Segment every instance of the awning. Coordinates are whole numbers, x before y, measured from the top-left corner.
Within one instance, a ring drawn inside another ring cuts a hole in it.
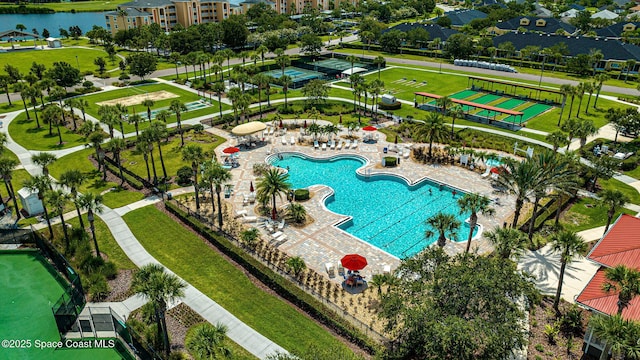
[[[366,72],[367,70],[367,69],[359,67],[354,67],[352,70],[351,68],[343,71],[342,74],[347,75],[351,75],[357,73]]]
[[[242,136],[253,134],[262,131],[266,129],[266,124],[257,121],[253,121],[248,123],[239,125],[235,127],[230,132],[235,135]]]

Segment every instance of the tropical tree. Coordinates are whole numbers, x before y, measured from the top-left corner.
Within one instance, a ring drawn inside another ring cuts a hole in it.
[[[38,198],[42,203],[46,222],[49,230],[50,238],[53,239],[53,232],[46,203],[46,201],[43,201],[47,192],[51,189],[51,180],[48,176],[44,175],[38,175],[26,180],[23,185],[27,188],[32,192],[38,192]]]
[[[479,212],[484,215],[493,215],[496,211],[490,206],[491,200],[482,195],[474,193],[466,193],[464,196],[458,199],[458,204],[461,214],[470,212],[469,223],[470,230],[468,236],[465,253],[469,252],[474,229],[476,228]]]
[[[80,171],[75,169],[67,170],[60,175],[60,183],[65,186],[68,187],[71,194],[71,199],[73,202],[76,209],[80,224],[80,225],[84,230],[84,225],[78,200],[78,190],[84,182],[86,178],[84,174]]]
[[[56,155],[48,152],[42,152],[32,155],[31,159],[33,163],[40,167],[42,171],[42,174],[48,177],[49,175],[49,166],[54,163],[57,159]]]
[[[556,152],[560,146],[563,146],[567,144],[568,140],[567,139],[567,135],[563,132],[558,130],[548,134],[545,139],[550,143],[551,143],[553,147],[553,151]]]
[[[580,118],[580,112],[582,101],[584,97],[585,91],[586,93],[589,86],[589,82],[580,82],[575,88],[576,93],[575,95],[579,98],[579,102],[576,115],[577,118]],[[571,116],[571,114],[568,115]]]
[[[596,85],[596,97],[594,101],[594,106],[593,104],[594,109],[597,109],[597,103],[599,98],[600,92],[605,81],[609,80],[610,78],[607,74],[603,73],[602,73],[595,75]]]
[[[611,316],[598,314],[591,318],[589,324],[592,329],[595,336],[604,343],[604,347],[601,353],[600,360],[608,360],[611,352],[614,359],[638,359],[638,338],[640,338],[640,324],[632,321],[623,319],[621,315],[615,315]]]
[[[177,276],[167,273],[160,264],[151,263],[143,266],[134,274],[131,287],[136,293],[140,294],[152,304],[155,314],[155,318],[157,322],[158,335],[163,339],[165,353],[168,358],[170,352],[170,347],[166,322],[166,313],[168,303],[173,302],[184,295],[184,290],[186,286]]]
[[[124,139],[125,134],[124,129],[125,117],[128,116],[128,110],[127,108],[124,104],[118,103],[113,107],[116,115],[115,123],[119,125],[121,134],[121,138]]]
[[[431,226],[438,234],[437,246],[443,247],[446,245],[447,235],[450,237],[455,237],[457,229],[461,226],[460,222],[456,219],[454,215],[441,212],[439,212],[426,220],[427,225]],[[432,237],[435,234],[433,230],[430,229],[425,232],[425,237],[428,238]]]
[[[289,56],[289,55],[282,54],[275,59],[277,66],[281,68],[282,73],[281,76],[285,76],[285,68],[291,64],[291,60]]]
[[[497,227],[484,234],[484,235],[493,246],[496,254],[503,259],[509,259],[513,256],[517,258],[521,257],[528,244],[528,240],[524,233],[517,229],[504,227]]]
[[[9,90],[11,85],[13,82],[9,76],[5,74],[0,74],[0,86],[4,91],[6,95],[9,105],[10,106],[12,106],[12,104],[10,96],[11,91]]]
[[[103,202],[103,198],[101,194],[95,195],[90,192],[86,192],[88,193],[81,194],[78,199],[78,203],[82,209],[87,210],[87,216],[97,257],[101,257],[101,255],[98,244],[94,225],[95,219],[95,213],[100,214],[104,211]]]
[[[448,109],[454,104],[453,100],[449,97],[447,95],[436,100],[436,104],[441,107],[442,114],[445,115],[448,113]]]
[[[50,190],[46,195],[47,200],[49,205],[53,207],[59,214],[65,241],[65,252],[69,251],[69,238],[66,223],[64,217],[64,209],[67,204],[69,200],[69,195],[62,190]]]
[[[121,180],[121,186],[124,185],[125,179],[123,173],[121,161],[120,156],[121,152],[126,149],[126,143],[124,139],[120,138],[112,138],[106,145],[107,151],[111,151],[113,155],[117,165],[119,172]]]
[[[380,75],[382,64],[383,66],[386,62],[385,58],[382,56],[380,55],[375,58],[374,58],[373,62],[376,66],[377,64],[378,74],[378,80],[380,80]]]
[[[90,105],[88,101],[88,100],[82,98],[79,98],[75,99],[75,107],[79,109],[81,111],[83,118],[83,122],[86,122],[86,111],[89,107]]]
[[[164,179],[167,179],[167,174],[163,156],[162,151],[162,139],[169,135],[165,123],[158,121],[153,121],[148,129],[144,130],[148,132],[147,139],[151,139],[151,140],[156,142],[163,172]],[[152,156],[152,162],[153,160],[153,154]]]
[[[30,118],[30,114],[27,107],[26,100],[28,97],[29,86],[27,83],[19,82],[13,86],[13,88],[14,92],[18,92],[19,93],[27,116],[27,120],[31,120]]]
[[[559,314],[559,305],[565,272],[567,264],[572,262],[575,258],[583,253],[587,250],[588,246],[584,239],[573,231],[563,230],[552,235],[551,239],[553,250],[560,253],[560,261],[561,265],[559,275],[558,285],[553,306],[557,313]]]
[[[351,65],[351,70],[350,75],[353,75],[354,64],[358,61],[358,59],[357,57],[353,55],[350,55],[346,57],[346,61],[348,61]]]
[[[227,96],[232,103],[232,108],[234,112],[234,116],[237,126],[239,123],[239,119],[238,114],[239,110],[242,106],[242,102],[244,101],[244,93],[243,95],[241,89],[237,87],[233,87],[228,91]]]
[[[202,147],[196,144],[190,144],[182,149],[182,159],[191,163],[191,167],[193,172],[194,177],[193,182],[195,193],[196,209],[197,213],[200,210],[198,174],[202,163],[205,159],[204,153]]]
[[[295,274],[293,275],[297,277],[306,269],[306,265],[304,261],[305,260],[298,256],[294,256],[296,257],[291,257],[287,259],[286,264],[289,269]]]
[[[151,107],[156,103],[151,99],[146,99],[140,104],[143,106],[147,108],[147,113],[148,121],[151,121]]]
[[[446,136],[447,130],[445,125],[444,120],[440,114],[434,112],[430,112],[424,122],[420,127],[418,131],[419,137],[427,140],[429,144],[429,158],[433,157],[432,156],[432,147],[434,141],[438,141],[442,139]]]
[[[603,235],[607,233],[608,230],[616,211],[630,201],[629,197],[626,196],[626,194],[616,189],[604,189],[600,194],[600,204],[607,208],[607,222],[605,226],[604,233]]]
[[[18,166],[19,162],[15,159],[2,157],[0,160],[0,176],[3,180],[8,194],[10,198],[14,203],[17,220],[21,219],[21,216],[12,183],[11,184],[13,170]]]
[[[217,195],[218,211],[218,223],[220,229],[223,225],[221,198],[221,194],[224,184],[228,183],[232,179],[232,175],[227,169],[223,168],[221,164],[215,161],[204,163],[204,167],[202,175],[204,181],[209,184],[212,196],[212,206],[213,204],[213,194],[214,190]]]
[[[585,114],[588,115],[589,113],[589,107],[593,94],[597,89],[597,84],[598,83],[595,82],[591,83],[585,83],[585,91],[589,93],[589,95],[587,99],[587,103],[585,109]]]
[[[292,84],[292,80],[290,76],[286,75],[282,75],[279,80],[282,86],[284,95],[285,95],[285,101],[284,105],[286,110],[288,107],[288,92],[289,88]]]
[[[59,140],[59,145],[63,144],[63,141],[60,128],[61,125],[64,126],[64,111],[60,108],[54,105],[46,106],[42,113],[43,121],[49,124],[49,131],[52,136],[52,125],[55,125],[56,127]]]
[[[578,121],[577,126],[574,130],[574,135],[580,139],[580,150],[586,143],[586,141],[589,136],[595,135],[600,131],[594,124],[592,120],[583,119]]]
[[[129,123],[134,125],[136,133],[136,137],[140,136],[139,135],[139,125],[143,120],[142,116],[137,113],[135,113],[128,117],[128,121]]]
[[[521,162],[516,161],[511,159],[507,159],[504,164],[505,170],[499,172],[496,182],[499,186],[503,188],[509,193],[516,197],[514,217],[512,224],[514,228],[517,226],[521,210],[525,202],[535,189],[536,182],[539,174],[539,170],[536,163],[527,158]]]
[[[138,137],[138,141],[136,143],[135,147],[137,152],[142,154],[145,164],[147,175],[147,181],[151,182],[151,177],[149,163],[149,156],[153,149],[151,143],[147,141],[144,137]],[[155,169],[155,163],[154,165],[154,183],[158,182],[157,181],[157,177]]]
[[[184,140],[183,133],[181,125],[181,114],[183,111],[187,111],[187,109],[186,105],[179,100],[172,100],[169,109],[174,112],[176,116],[177,122],[177,128],[181,138],[181,146],[184,146]]]
[[[618,294],[617,309],[617,315],[621,316],[624,309],[628,307],[631,302],[636,296],[640,295],[640,270],[629,268],[624,265],[619,265],[605,270],[605,275],[606,281],[603,285],[603,290],[608,293],[613,292]]]
[[[454,135],[455,121],[456,119],[461,117],[464,116],[464,111],[462,106],[458,105],[455,106],[449,110],[449,112],[452,118],[451,133],[451,139],[454,139],[455,133]]]
[[[276,168],[271,168],[264,173],[264,175],[257,184],[257,196],[265,199],[272,198],[272,219],[277,219],[276,202],[276,197],[282,199],[282,195],[287,193],[291,189],[291,185],[289,182],[289,174],[281,172]]]
[[[303,205],[302,205],[298,203],[290,203],[287,208],[287,214],[290,219],[297,223],[303,223],[306,218],[307,213],[306,210]]]
[[[231,351],[226,342],[227,327],[224,325],[219,323],[215,325],[206,322],[197,325],[190,329],[186,337],[185,344],[186,347],[194,358],[198,360],[205,360],[216,359],[220,355],[223,357],[227,358],[231,357]]]

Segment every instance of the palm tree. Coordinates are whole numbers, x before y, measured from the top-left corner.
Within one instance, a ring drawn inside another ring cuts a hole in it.
[[[19,163],[17,159],[1,157],[0,160],[0,176],[3,180],[8,194],[10,198],[14,203],[16,214],[17,220],[20,220],[21,216],[12,183],[11,182],[13,169],[18,166]]]
[[[181,114],[183,111],[187,111],[186,105],[179,100],[172,100],[169,109],[175,113],[177,121],[177,128],[181,138],[181,146],[184,146],[184,139],[181,124]]]
[[[66,119],[64,115],[64,110],[63,99],[67,94],[67,92],[65,88],[58,86],[54,86],[49,93],[50,98],[52,99],[56,99],[59,101],[59,105],[62,115],[62,119],[61,124],[65,124],[66,123]]]
[[[124,185],[125,179],[123,173],[120,157],[121,152],[126,149],[126,143],[124,139],[118,138],[114,138],[109,141],[106,145],[106,150],[112,152],[118,168],[121,180],[121,186]]]
[[[73,169],[65,171],[61,174],[60,179],[60,183],[65,186],[68,187],[71,194],[71,198],[76,208],[77,214],[79,218],[81,228],[85,229],[84,228],[84,224],[81,215],[80,207],[78,203],[78,189],[83,183],[86,178],[84,174],[78,170]]]
[[[266,81],[267,83],[266,77],[267,79],[266,75],[265,75],[261,73],[254,75],[253,80],[253,82],[257,85],[258,93],[258,100],[259,106],[260,120],[262,120],[262,107],[261,92],[265,83]]]
[[[576,94],[575,94],[579,99],[579,104],[577,110],[576,117],[579,118],[582,101],[585,93],[588,89],[589,83],[585,82],[580,82],[575,88]],[[568,115],[571,116],[571,113]]]
[[[55,125],[57,130],[59,141],[59,145],[64,143],[63,141],[60,129],[60,125],[64,125],[64,113],[62,109],[54,105],[46,106],[42,114],[44,122],[49,124],[49,135],[53,135],[52,132],[52,125]]]
[[[556,152],[560,146],[563,146],[567,144],[568,140],[567,139],[567,135],[563,132],[558,130],[548,134],[545,139],[550,143],[553,145],[553,151]]]
[[[589,324],[597,338],[604,343],[604,347],[601,353],[600,360],[608,360],[610,351],[614,355],[614,359],[625,353],[630,339],[631,344],[638,341],[630,337],[633,332],[632,327],[638,327],[638,325],[629,320],[625,320],[619,315],[608,316],[599,314],[592,317]],[[630,356],[625,358],[632,359],[638,359],[637,354],[634,358]]]
[[[265,54],[269,52],[269,48],[262,44],[256,49],[256,52],[260,54],[261,59],[262,63],[262,66],[264,66]]]
[[[286,75],[283,75],[279,80],[283,88],[283,90],[285,97],[285,109],[289,108],[288,107],[288,92],[289,88],[292,84],[292,80],[290,76]]]
[[[521,210],[525,202],[535,189],[535,182],[538,177],[539,170],[536,163],[529,159],[519,162],[511,159],[507,159],[504,164],[505,170],[499,172],[496,182],[499,186],[505,189],[510,194],[515,195],[516,199],[514,217],[512,224],[514,228],[517,226]]]
[[[527,238],[524,233],[519,230],[513,228],[497,227],[492,230],[484,234],[485,236],[493,246],[496,254],[503,259],[509,259],[514,255],[517,259],[522,255],[528,244]]]
[[[199,212],[200,208],[199,196],[198,173],[200,169],[201,164],[205,158],[203,150],[201,146],[196,144],[190,144],[182,149],[182,159],[191,163],[194,178],[193,183],[195,191],[196,207],[196,211]]]
[[[443,247],[446,245],[447,235],[450,237],[456,237],[456,230],[461,226],[460,222],[456,219],[454,215],[440,212],[426,220],[427,225],[431,226],[434,230],[438,232],[439,236],[437,242],[437,246]],[[427,230],[425,233],[425,237],[430,238],[435,234],[433,230]]]
[[[449,107],[454,103],[452,99],[447,96],[445,96],[436,100],[437,105],[439,105],[441,107],[443,116],[444,114],[445,116],[448,112]]]
[[[383,90],[384,86],[384,82],[378,79],[374,79],[370,84],[370,90],[373,94],[374,99],[373,100],[375,108],[372,109],[373,113],[377,121],[377,111],[378,99],[380,94]]]
[[[291,203],[287,208],[287,214],[289,218],[293,221],[297,223],[303,223],[306,218],[306,214],[307,214],[306,210],[303,205],[302,205],[298,203]]]
[[[227,327],[224,325],[219,323],[214,326],[206,322],[197,325],[189,331],[189,333],[186,338],[185,345],[191,354],[193,356],[197,359],[217,359],[219,354],[226,358],[231,357],[231,350],[226,344],[226,337]]]
[[[103,202],[103,198],[101,194],[95,195],[89,192],[90,193],[81,194],[78,199],[78,203],[82,209],[87,210],[87,216],[89,223],[93,241],[97,257],[101,257],[96,235],[94,223],[95,220],[94,213],[100,214],[104,211]]]
[[[560,92],[562,93],[563,97],[560,116],[557,125],[559,127],[563,116],[563,114],[566,104],[567,98],[572,95],[573,91],[573,87],[569,84],[562,84],[560,87]]]
[[[104,159],[104,152],[102,148],[102,143],[104,139],[104,135],[100,130],[89,135],[88,138],[90,146],[95,149],[95,158],[98,162],[99,166],[99,171],[101,167],[103,171],[103,180],[106,180],[106,167],[103,163]]]
[[[580,139],[580,150],[586,143],[587,137],[597,134],[600,130],[594,125],[593,121],[585,119],[581,119],[583,120],[578,121],[577,126],[574,130],[574,135]]]
[[[460,208],[460,214],[470,212],[469,222],[470,230],[468,235],[467,244],[465,252],[469,253],[471,241],[473,236],[473,232],[477,224],[478,216],[478,211],[484,215],[493,215],[496,211],[490,206],[491,200],[484,196],[474,193],[466,193],[464,196],[458,199],[458,205]]]
[[[359,90],[358,90],[361,84],[365,81],[360,74],[351,74],[349,78],[351,85],[352,90],[353,88],[354,102],[354,111],[358,110],[357,109],[357,105],[356,102],[358,94],[359,94]]]
[[[431,111],[428,115],[422,126],[420,126],[419,133],[420,137],[428,140],[429,144],[429,158],[433,157],[432,156],[432,146],[434,141],[437,141],[445,137],[446,129],[443,118],[440,114]]]
[[[150,126],[146,131],[148,130],[149,138],[156,142],[163,172],[164,179],[167,179],[167,174],[162,152],[161,144],[164,137],[167,136],[168,132],[166,128],[166,124],[162,122],[158,121],[153,121]],[[152,157],[153,162],[153,154]]]
[[[601,192],[600,197],[600,205],[607,207],[607,222],[604,231],[604,236],[607,232],[617,209],[623,206],[631,200],[622,192],[616,189],[606,189]]]
[[[40,167],[44,176],[49,176],[49,166],[54,163],[57,159],[56,155],[46,152],[40,152],[40,153],[32,155],[31,159],[33,163]]]
[[[109,134],[112,139],[114,136],[114,127],[117,120],[117,116],[115,107],[110,105],[103,105],[98,108],[98,114],[100,118],[100,121],[104,123],[108,126],[109,130]]]
[[[294,256],[296,257],[291,257],[287,259],[286,264],[288,268],[292,271],[295,277],[299,277],[299,276],[306,268],[305,260],[298,256]]]
[[[69,238],[66,223],[64,217],[64,209],[67,204],[69,200],[69,195],[62,190],[50,190],[46,195],[49,205],[56,209],[59,214],[62,226],[65,242],[65,253],[69,248]]]
[[[6,94],[9,105],[10,106],[12,106],[12,104],[10,96],[11,91],[9,90],[10,86],[13,82],[12,80],[8,75],[4,74],[0,74],[0,88],[2,88]]]
[[[626,61],[625,65],[626,70],[624,83],[625,82],[626,84],[628,77],[629,73],[635,68],[636,62],[635,60],[631,59],[630,59]]]
[[[168,331],[166,324],[166,318],[167,304],[176,300],[184,295],[184,290],[186,286],[181,279],[174,275],[165,272],[163,265],[151,263],[143,266],[133,275],[132,288],[136,293],[140,294],[146,299],[150,301],[154,309],[156,321],[157,321],[158,334],[163,340],[165,353],[168,358],[171,349],[169,344]]]
[[[378,74],[378,80],[380,80],[380,76],[381,70],[382,65],[385,64],[386,61],[384,57],[380,55],[373,60],[373,62],[376,66],[377,64]]]
[[[595,79],[597,83],[596,87],[596,91],[597,91],[595,100],[593,105],[594,109],[597,109],[597,102],[599,98],[600,92],[605,81],[609,80],[610,78],[607,74],[603,73],[602,73],[595,75]]]
[[[136,137],[140,136],[139,135],[139,125],[143,120],[142,116],[137,113],[135,113],[128,117],[128,121],[129,123],[134,125],[136,133]]]
[[[27,117],[27,120],[31,120],[30,118],[30,114],[27,107],[26,100],[28,97],[29,86],[27,83],[19,82],[13,86],[13,91],[15,92],[19,92],[20,94]]]
[[[617,308],[617,315],[621,316],[624,309],[628,307],[631,302],[636,296],[640,295],[640,271],[638,270],[629,268],[623,265],[619,265],[615,267],[606,269],[605,274],[606,281],[603,286],[603,290],[608,293],[611,292],[616,292],[618,295]]]
[[[176,78],[177,79],[179,79],[178,66],[182,59],[182,55],[178,52],[172,52],[170,55],[170,62],[175,64]]]
[[[553,250],[560,252],[560,259],[561,265],[559,275],[558,285],[554,302],[553,307],[556,311],[556,313],[559,313],[559,305],[563,282],[565,272],[567,264],[573,261],[577,256],[586,251],[588,247],[583,238],[572,231],[564,230],[554,234],[551,237]]]
[[[149,155],[152,150],[152,145],[150,148],[150,144],[145,138],[139,137],[136,143],[136,152],[142,154],[144,159],[146,168],[147,176],[147,181],[151,182],[151,177],[149,163]],[[154,176],[155,181],[157,178],[157,176]],[[155,165],[154,167],[154,175],[155,175]]]
[[[257,196],[264,199],[271,197],[272,199],[272,219],[277,219],[276,202],[276,196],[282,199],[282,195],[287,193],[291,189],[291,185],[288,181],[289,177],[288,173],[282,173],[276,168],[272,168],[267,171],[257,184]]]
[[[460,117],[464,116],[464,111],[462,106],[458,105],[457,105],[452,108],[449,111],[452,118],[451,133],[451,139],[453,140],[455,135],[454,132],[455,124],[455,120]]]
[[[241,91],[238,87],[233,87],[228,91],[227,96],[232,103],[232,108],[233,108],[235,120],[238,126],[239,122],[238,112],[241,106],[242,99],[242,95],[243,95]]]
[[[585,83],[585,91],[589,93],[589,94],[585,110],[585,114],[588,115],[589,113],[589,106],[591,101],[592,95],[593,97],[593,92],[597,90],[597,83],[595,82],[591,83]]]
[[[282,54],[275,59],[276,60],[276,64],[281,68],[282,74],[281,72],[281,77],[285,75],[285,68],[291,64],[291,60],[289,56],[289,55]]]
[[[38,195],[38,199],[42,202],[45,218],[49,231],[51,240],[53,237],[53,232],[49,216],[47,207],[46,206],[45,195],[51,188],[51,180],[48,176],[44,175],[38,175],[29,179],[25,180],[24,185],[27,188],[32,192],[37,191]]]
[[[148,121],[151,121],[151,107],[156,103],[152,100],[150,99],[146,99],[140,104],[148,109],[147,110]]]
[[[217,195],[218,211],[218,224],[221,229],[223,225],[223,220],[221,202],[221,195],[222,189],[224,184],[228,182],[232,179],[232,175],[227,169],[223,168],[221,164],[217,162],[211,161],[212,162],[205,163],[205,167],[203,171],[203,178],[205,178],[210,185],[212,197],[212,203],[213,201],[213,189],[215,185],[215,191]]]
[[[353,70],[355,62],[359,59],[357,57],[353,55],[348,55],[345,60],[349,62],[350,62],[351,66],[351,70],[350,75],[353,75]]]
[[[120,103],[116,103],[114,107],[115,114],[117,115],[116,119],[115,119],[120,128],[121,134],[122,139],[124,139],[125,134],[124,129],[124,119],[126,115],[127,117],[128,111],[128,110],[126,106]]]

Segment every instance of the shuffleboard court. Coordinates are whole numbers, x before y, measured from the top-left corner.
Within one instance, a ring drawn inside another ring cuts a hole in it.
[[[461,100],[470,97],[479,93],[479,92],[471,90],[464,90],[457,93],[448,96],[453,99],[459,99]]]
[[[541,114],[551,108],[552,108],[552,106],[543,104],[535,104],[531,106],[526,108],[527,109],[522,110],[523,114],[522,120],[523,122]]]

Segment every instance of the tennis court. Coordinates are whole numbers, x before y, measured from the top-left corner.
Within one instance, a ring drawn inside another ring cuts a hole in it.
[[[543,113],[551,108],[552,108],[552,106],[543,104],[533,104],[533,105],[523,110],[521,110],[523,113],[522,120],[523,122],[528,120]]]
[[[462,100],[473,96],[479,94],[479,92],[471,90],[465,90],[449,95],[449,98]]]
[[[344,70],[351,69],[352,65],[349,61],[344,60],[340,59],[326,59],[324,60],[316,61],[308,64],[312,64],[319,67],[329,68],[330,69],[344,71]],[[366,65],[361,63],[353,63],[353,67],[361,67],[366,68]]]
[[[494,105],[496,107],[509,110],[513,109],[525,103],[525,101],[516,99],[505,99],[507,100]],[[493,111],[483,110],[476,114],[477,116],[488,117],[492,117],[495,115]]]
[[[486,94],[482,96],[473,100],[470,101],[481,104],[488,104],[501,98],[501,96],[490,94]]]
[[[0,286],[3,290],[3,296],[0,296],[0,325],[0,338],[5,339],[22,339],[31,341],[31,347],[0,348],[0,359],[46,359],[58,360],[79,359],[98,360],[123,359],[115,349],[105,348],[72,349],[68,348],[36,348],[35,340],[54,342],[60,341],[60,337],[52,310],[52,306],[65,292],[62,279],[57,273],[37,251],[15,251],[0,252],[0,271],[3,275],[0,279]]]
[[[320,72],[313,71],[295,67],[286,67],[284,70],[284,74],[290,77],[294,83],[303,81],[307,80],[316,79],[322,78],[325,74]],[[278,79],[282,77],[283,73],[282,69],[278,69],[262,73],[268,76]]]

